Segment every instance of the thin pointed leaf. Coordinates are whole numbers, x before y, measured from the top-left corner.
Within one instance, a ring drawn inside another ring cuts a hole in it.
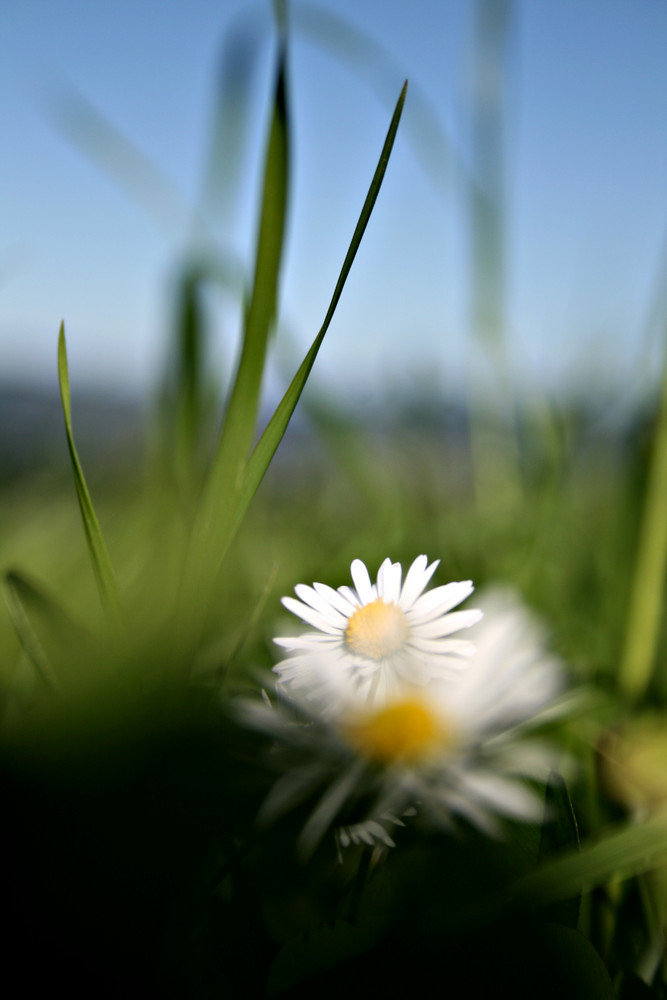
[[[18,573],[9,571],[2,580],[2,593],[11,621],[22,647],[42,680],[53,690],[60,691],[60,686],[51,662],[38,635],[25,605],[26,596],[38,594],[34,587],[22,578]],[[39,600],[45,601],[44,595],[39,594]]]
[[[626,628],[625,643],[619,671],[618,682],[623,693],[638,702],[650,684],[655,666],[661,627],[667,562],[667,364],[664,371],[661,397],[644,504]]]
[[[77,495],[95,578],[105,609],[117,615],[120,611],[120,601],[116,582],[110,558],[90,496],[73,439],[70,392],[64,326],[61,322],[58,345],[58,369],[60,390],[68,445]]]
[[[253,287],[246,315],[242,349],[207,490],[214,503],[234,489],[242,473],[254,435],[269,331],[275,317],[278,285],[284,240],[289,161],[288,122],[285,76],[285,51],[282,47],[276,83],[272,120],[266,159]]]
[[[630,824],[614,830],[592,844],[584,842],[579,849],[566,852],[545,862],[536,869],[522,876],[499,891],[454,910],[451,915],[452,926],[460,928],[510,913],[516,908],[550,907],[554,904],[568,900],[597,887],[624,880],[667,865],[667,811],[663,812],[640,825]]]
[[[583,845],[581,849],[551,860],[523,879],[516,886],[519,895],[537,896],[544,901],[565,900],[582,891],[586,891],[614,880],[628,878],[667,864],[667,814],[663,813],[640,825],[632,825],[610,834],[596,843]]]
[[[241,9],[231,20],[223,37],[217,62],[217,73],[214,115],[200,198],[201,216],[223,232],[232,230],[242,201],[242,187],[247,175],[247,158],[253,115],[253,97],[261,66],[260,58],[263,35],[258,20],[246,9]]]
[[[118,184],[168,236],[181,235],[184,225],[192,225],[192,208],[183,195],[165,174],[134,141],[112,124],[108,118],[62,76],[52,77],[43,95],[46,114],[58,129],[94,163]],[[203,229],[202,220],[196,219],[198,228]]]
[[[190,563],[183,594],[184,617],[188,620],[199,620],[202,613],[201,593],[207,593],[210,585],[217,574],[225,554],[236,532],[284,434],[329,327],[380,190],[397,131],[407,92],[407,80],[400,93],[377,166],[338,279],[322,327],[270,420],[245,467],[242,478],[232,497],[209,490],[201,509],[190,549]]]
[[[397,130],[406,96],[407,81],[398,99],[376,170],[374,175],[347,253],[328,309],[322,327],[262,435],[249,460],[222,542],[223,552],[238,528],[285,432],[330,324],[374,206],[382,183]]]
[[[396,80],[405,75],[403,65],[375,38],[365,32],[358,26],[335,12],[311,3],[291,3],[290,8],[291,24],[297,36],[315,43],[342,64],[347,64],[360,79],[364,79],[384,105],[389,95],[393,95]],[[457,143],[442,123],[437,108],[418,84],[411,84],[411,97],[410,112],[403,125],[404,136],[439,192],[446,191],[448,182],[453,178],[472,194],[479,189],[479,184]]]
[[[249,638],[256,630],[269,597],[278,571],[278,563],[272,567],[263,589],[246,623],[240,638],[229,656],[225,665],[225,681],[227,682],[240,660],[240,657]]]
[[[167,468],[172,469],[184,494],[200,491],[213,437],[215,402],[218,395],[218,379],[211,376],[208,355],[209,350],[206,311],[203,307],[203,294],[210,285],[224,293],[243,294],[243,279],[239,264],[229,255],[207,251],[193,256],[185,262],[177,279],[175,315],[170,353],[161,394],[161,458]]]

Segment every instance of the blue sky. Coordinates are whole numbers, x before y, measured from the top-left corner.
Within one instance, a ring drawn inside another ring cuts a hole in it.
[[[0,0],[0,118],[4,132],[0,162],[0,376],[54,383],[57,325],[65,317],[73,384],[149,391],[163,361],[174,267],[192,239],[192,217],[186,207],[197,204],[209,145],[222,40],[231,31],[256,39],[257,53],[243,196],[224,228],[213,226],[216,239],[248,265],[254,235],[253,204],[272,55],[270,8],[263,0],[114,0]],[[281,315],[284,331],[283,365],[295,364],[320,326],[382,144],[393,103],[406,75],[411,89],[386,181],[316,369],[316,380],[343,399],[359,402],[424,385],[457,393],[471,369],[483,375],[485,358],[470,329],[470,225],[465,176],[473,163],[470,107],[476,3],[453,0],[315,0],[292,6],[291,86],[295,146],[291,212]],[[504,207],[505,324],[513,372],[519,383],[564,393],[594,385],[623,399],[649,386],[661,362],[664,313],[659,297],[659,268],[667,233],[667,4],[653,0],[513,0],[507,76]],[[176,194],[160,221],[65,133],[53,100],[64,80],[157,165]],[[306,14],[313,8],[333,11],[370,36],[388,52],[371,87],[367,65],[355,67],[306,33]],[[434,176],[425,171],[412,138],[419,131],[417,92],[425,97],[464,168],[451,172],[436,157]],[[228,368],[234,347],[233,312],[214,298],[218,318],[216,363]]]

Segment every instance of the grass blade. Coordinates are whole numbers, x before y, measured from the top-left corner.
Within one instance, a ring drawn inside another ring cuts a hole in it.
[[[64,323],[61,323],[58,344],[58,374],[68,447],[70,454],[76,491],[94,574],[103,604],[108,612],[116,616],[120,615],[121,605],[113,568],[88,489],[73,439],[70,392]]]
[[[640,825],[632,825],[607,835],[604,839],[592,844],[583,844],[580,848],[547,862],[516,885],[520,895],[538,896],[543,901],[566,900],[595,887],[617,879],[625,879],[667,864],[667,816],[664,812]]]
[[[93,163],[118,184],[146,213],[166,236],[173,238],[182,233],[183,226],[191,222],[192,208],[179,190],[135,142],[120,130],[67,80],[62,75],[50,78],[42,96],[42,101],[47,117],[52,120],[56,128]],[[199,228],[203,228],[201,221],[197,220]]]
[[[35,668],[40,678],[54,691],[60,691],[60,686],[49,657],[26,609],[26,596],[36,596],[42,603],[47,600],[16,572],[11,571],[6,573],[2,582],[2,592],[9,616],[22,647]]]
[[[662,618],[662,610],[667,560],[667,365],[663,379],[661,399],[646,492],[628,615],[624,650],[619,671],[619,685],[623,693],[634,700],[639,700],[649,685],[654,664]]]
[[[211,374],[209,332],[204,297],[209,287],[236,296],[243,295],[243,277],[239,264],[230,255],[210,250],[193,254],[185,260],[175,280],[176,290],[175,313],[168,360],[159,399],[158,450],[160,464],[174,476],[180,492],[186,497],[200,494],[216,432],[215,414],[219,388],[219,376]]]
[[[329,327],[379,193],[384,177],[397,131],[407,92],[407,80],[398,98],[376,169],[321,328],[250,457],[232,495],[218,492],[210,481],[193,534],[190,556],[189,570],[186,574],[183,597],[186,619],[193,615],[196,621],[203,611],[201,593],[207,593],[220,568],[224,556],[271,461],[284,434]]]
[[[242,474],[255,431],[261,384],[264,369],[269,331],[275,316],[278,285],[284,239],[289,163],[288,118],[285,79],[285,50],[282,46],[276,83],[272,120],[266,158],[253,288],[245,317],[242,349],[207,490],[208,495],[215,497],[228,496]]]
[[[293,3],[290,7],[292,26],[297,37],[313,42],[342,65],[347,65],[357,76],[366,83],[383,105],[391,106],[386,97],[394,92],[395,81],[405,75],[405,66],[397,59],[375,38],[336,12],[308,3]],[[446,194],[452,181],[473,192],[479,188],[479,183],[466,161],[459,144],[443,125],[438,109],[418,83],[411,83],[410,113],[406,118],[402,127],[405,138],[412,148],[419,162],[439,192]]]
[[[230,521],[228,544],[241,521],[266,471],[285,432],[330,324],[377,198],[384,176],[402,112],[407,90],[407,81],[401,91],[388,131],[378,164],[349,247],[328,309],[322,327],[262,435],[249,460]]]

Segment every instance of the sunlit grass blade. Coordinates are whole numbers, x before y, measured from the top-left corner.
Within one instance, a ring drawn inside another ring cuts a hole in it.
[[[277,75],[272,118],[265,167],[253,287],[246,312],[241,353],[227,408],[207,491],[215,497],[226,495],[239,481],[254,435],[269,332],[275,317],[279,277],[284,239],[289,165],[288,115],[285,79],[285,51],[282,47]]]
[[[517,883],[515,890],[518,897],[538,898],[545,903],[568,899],[593,888],[617,880],[622,880],[667,864],[667,816],[664,812],[640,825],[631,825],[610,834],[593,844],[582,843],[581,848],[549,861]]]
[[[629,605],[624,649],[618,677],[619,685],[624,694],[634,700],[640,700],[650,682],[655,660],[661,624],[667,560],[667,366],[665,367],[660,405],[641,523],[635,569]]]
[[[375,172],[349,247],[328,309],[322,327],[264,431],[249,460],[233,503],[220,512],[221,526],[218,551],[221,558],[240,524],[284,434],[329,327],[380,190],[397,131],[407,92],[407,81],[401,91]]]
[[[250,636],[256,631],[273,587],[278,570],[278,564],[274,564],[257,601],[248,618],[247,623],[239,640],[226,661],[224,679],[227,684],[240,663],[242,654]]]
[[[405,67],[376,39],[334,11],[311,3],[294,3],[290,5],[291,22],[297,37],[312,41],[343,64],[347,64],[360,79],[364,79],[384,105],[389,94],[393,100],[395,81],[405,76]],[[452,181],[475,190],[478,184],[454,138],[443,125],[438,110],[418,83],[411,83],[410,112],[402,126],[404,136],[438,190],[444,191]]]
[[[640,825],[633,823],[614,829],[605,836],[592,842],[583,841],[580,847],[569,850],[544,862],[534,869],[487,896],[471,900],[470,904],[452,911],[451,918],[453,926],[459,928],[510,915],[516,909],[547,908],[547,914],[553,913],[554,904],[562,904],[601,886],[609,886],[667,865],[667,813],[663,812]]]
[[[161,447],[160,458],[162,464],[174,472],[179,485],[187,493],[196,493],[201,489],[203,474],[214,438],[214,420],[220,380],[219,372],[210,363],[210,341],[204,297],[206,292],[212,286],[221,292],[239,296],[243,295],[244,283],[238,263],[228,254],[210,251],[193,254],[184,263],[176,280],[176,296],[173,327],[167,367],[160,395],[159,443]]]
[[[26,601],[36,597],[39,603],[44,604],[46,598],[16,572],[11,571],[6,573],[2,582],[2,593],[11,621],[22,647],[42,680],[53,690],[60,691],[60,684],[48,655],[26,608]]]
[[[225,485],[224,479],[209,481],[193,532],[182,594],[181,613],[190,624],[200,621],[206,605],[201,593],[207,594],[220,569],[225,554],[236,532],[285,432],[331,322],[380,190],[396,135],[407,92],[407,80],[400,93],[374,174],[347,252],[321,329],[266,427],[234,487],[229,493],[220,488]]]
[[[121,608],[116,579],[106,545],[92,502],[75,446],[72,427],[70,390],[64,326],[61,322],[58,344],[58,370],[60,391],[67,439],[76,490],[90,556],[95,577],[102,600],[107,611],[116,616],[120,613]]]

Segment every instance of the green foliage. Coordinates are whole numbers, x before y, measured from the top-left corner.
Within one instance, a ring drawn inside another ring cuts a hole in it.
[[[357,988],[388,996],[436,981],[450,995],[573,997],[665,997],[662,945],[667,918],[667,825],[663,808],[641,817],[612,771],[624,763],[606,751],[611,734],[638,705],[664,714],[667,680],[657,669],[666,654],[659,623],[664,607],[664,404],[652,448],[643,450],[629,431],[623,441],[598,433],[593,413],[552,407],[518,410],[514,422],[499,423],[480,405],[469,414],[473,439],[439,420],[440,400],[396,415],[393,428],[358,427],[350,415],[309,402],[315,435],[272,464],[329,328],[382,185],[406,98],[404,85],[321,328],[255,444],[263,378],[277,318],[290,188],[290,113],[285,10],[278,9],[279,42],[260,192],[254,264],[248,286],[228,256],[205,242],[182,265],[169,375],[156,421],[160,460],[141,470],[89,466],[107,547],[74,439],[64,324],[58,340],[58,372],[67,445],[85,540],[72,513],[70,487],[39,481],[0,494],[2,586],[7,618],[0,621],[0,781],[6,813],[3,861],[13,919],[7,941],[8,979],[14,965],[34,991],[67,981],[70,995],[88,995],[103,969],[110,996],[328,996]],[[573,681],[597,693],[567,720],[550,723],[563,754],[565,779],[552,772],[542,827],[507,824],[505,841],[429,828],[420,816],[396,825],[394,849],[355,844],[341,851],[330,829],[338,816],[354,825],[371,807],[364,790],[352,796],[355,770],[308,760],[306,774],[271,812],[276,781],[291,773],[270,738],[243,726],[235,709],[239,694],[257,694],[272,663],[277,597],[304,579],[340,584],[353,558],[411,560],[420,551],[443,560],[442,578],[513,582],[552,625],[552,644],[570,666]],[[210,283],[240,295],[242,318],[239,357],[226,399],[217,399],[205,365],[208,333],[200,295]],[[208,201],[228,202],[242,171],[234,170],[228,191],[207,190]],[[223,175],[216,152],[208,183]],[[627,620],[627,659],[618,668]]]
[[[64,323],[62,321],[58,341],[58,375],[68,447],[70,455],[76,492],[93,569],[101,597],[109,612],[116,615],[120,614],[120,601],[114,572],[106,545],[92,502],[75,446],[73,436],[69,379],[65,338]]]

